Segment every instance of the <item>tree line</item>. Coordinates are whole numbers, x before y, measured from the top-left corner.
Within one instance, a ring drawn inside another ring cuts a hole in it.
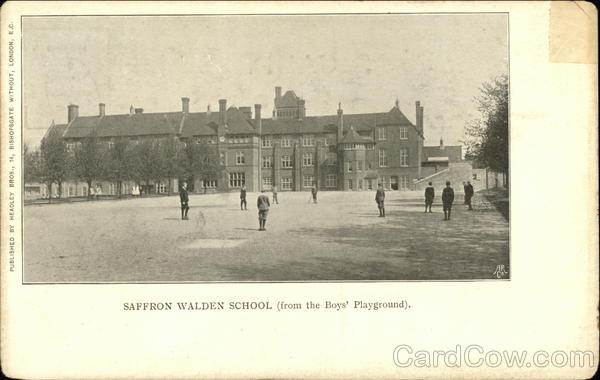
[[[193,184],[196,179],[203,180],[216,179],[222,169],[218,157],[216,146],[203,143],[185,143],[175,138],[159,139],[145,138],[136,143],[125,137],[117,137],[108,144],[94,133],[80,140],[70,150],[59,132],[53,127],[42,140],[38,150],[30,150],[28,146],[24,146],[24,175],[26,183],[39,182],[46,184],[50,195],[52,185],[58,185],[58,198],[62,196],[62,183],[72,180],[87,182],[87,197],[91,195],[93,182],[103,180],[117,184],[118,197],[122,197],[122,183],[129,181],[148,186],[151,182],[159,183],[167,180],[170,194],[173,178],[184,178]]]
[[[509,132],[508,128],[509,108],[509,81],[507,75],[502,75],[488,82],[483,83],[479,94],[474,99],[481,116],[468,122],[465,128],[465,138],[463,142],[466,146],[465,158],[474,160],[479,165],[500,172],[508,173],[509,167]]]

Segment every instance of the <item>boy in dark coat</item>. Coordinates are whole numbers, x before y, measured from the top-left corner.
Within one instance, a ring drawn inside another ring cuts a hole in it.
[[[424,195],[425,195],[425,213],[429,212],[430,213],[432,212],[431,209],[433,201],[435,196],[435,192],[431,182],[429,182],[427,187],[426,187]]]
[[[180,193],[181,210],[182,220],[188,220],[188,216],[187,216],[189,208],[188,201],[189,203],[189,199],[187,187],[187,183],[183,182],[182,186],[180,188],[179,195]]]
[[[468,206],[468,210],[473,210],[471,201],[474,194],[474,189],[470,181],[467,181],[467,185],[465,187],[465,204],[469,205]]]
[[[317,203],[317,190],[316,186],[313,186],[311,190],[312,195],[312,199],[314,203]]]
[[[375,199],[377,203],[379,211],[379,217],[385,217],[385,211],[384,204],[385,196],[385,192],[383,188],[383,185],[380,183],[376,192],[376,196]]]
[[[267,217],[270,205],[269,198],[264,194],[265,190],[262,190],[262,192],[257,199],[257,205],[259,217],[259,231],[266,231],[265,225],[266,226]]]
[[[247,210],[246,191],[246,187],[244,186],[242,186],[240,193],[240,204],[241,210]]]
[[[451,185],[450,181],[446,181],[446,186],[443,191],[442,196],[443,207],[444,215],[444,220],[450,220],[451,214],[451,210],[454,199],[454,193],[453,188],[449,186]]]

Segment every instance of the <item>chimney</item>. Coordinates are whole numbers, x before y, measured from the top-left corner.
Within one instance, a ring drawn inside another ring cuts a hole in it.
[[[281,98],[281,88],[282,87],[278,86],[276,87],[275,88],[275,99],[278,100]]]
[[[341,103],[339,103],[338,106],[337,115],[338,113],[338,126],[337,141],[338,143],[342,140],[343,136],[343,127],[344,129],[343,122],[343,111],[341,107]]]
[[[395,108],[399,109],[399,102],[398,98],[396,98],[395,103]],[[419,103],[418,101],[417,104]]]
[[[421,133],[423,132],[422,123],[422,108],[420,105],[420,101],[416,101],[415,103],[416,113],[416,123],[417,131],[418,129]]]
[[[300,99],[298,102],[298,118],[301,119],[305,118],[305,103],[304,99]]]
[[[424,112],[424,107],[422,106],[420,106],[420,113],[419,111],[420,119],[420,130],[423,135],[424,133],[424,115],[423,110]]]
[[[227,111],[226,106],[227,100],[225,99],[219,99],[219,126],[226,125],[227,123]]]
[[[261,104],[255,104],[254,107],[255,120],[256,128],[257,129],[260,134],[262,130],[261,108]]]
[[[103,103],[99,103],[99,116],[101,117],[105,116],[105,104]]]
[[[443,150],[444,148],[443,138],[440,138],[440,150]]]
[[[191,100],[187,97],[183,97],[181,98],[182,104],[182,113],[187,114],[189,113],[189,100]]]
[[[135,108],[135,114],[142,114],[143,112],[143,108]]]
[[[70,122],[78,117],[78,109],[79,109],[78,105],[70,104],[68,106],[68,123],[70,123]]]
[[[134,108],[131,104],[130,107],[129,112],[130,116],[134,114]]]

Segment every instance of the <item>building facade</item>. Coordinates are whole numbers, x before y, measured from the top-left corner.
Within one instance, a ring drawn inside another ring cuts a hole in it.
[[[438,168],[432,168],[428,147],[424,147],[423,107],[418,100],[415,104],[415,123],[411,122],[399,108],[397,101],[389,111],[359,114],[345,114],[340,103],[335,114],[318,116],[307,116],[304,99],[300,98],[291,90],[282,95],[280,86],[275,88],[272,118],[262,118],[261,105],[255,104],[253,113],[251,107],[227,107],[227,100],[220,99],[218,111],[192,112],[189,106],[189,98],[183,97],[179,112],[147,113],[141,108],[130,108],[129,113],[113,115],[106,114],[106,106],[100,102],[97,116],[79,116],[79,106],[68,105],[68,123],[50,126],[60,130],[63,138],[69,148],[78,143],[92,132],[110,146],[118,138],[128,139],[134,144],[144,139],[162,140],[173,139],[189,144],[202,143],[216,146],[223,171],[217,178],[194,183],[194,191],[238,191],[244,184],[249,191],[271,190],[276,185],[280,191],[303,191],[315,186],[321,190],[363,191],[376,189],[378,183],[391,190],[414,190],[417,182]],[[148,190],[160,193],[177,190],[177,179],[152,184]],[[67,188],[74,187],[73,194],[85,193],[84,184],[66,183]],[[100,180],[103,194],[114,192],[114,185]],[[125,182],[122,192],[127,195],[135,184]],[[448,147],[454,152],[458,147]],[[168,182],[172,188],[166,188]]]

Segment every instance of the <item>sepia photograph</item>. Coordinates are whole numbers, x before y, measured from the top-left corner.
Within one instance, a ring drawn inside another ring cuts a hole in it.
[[[583,1],[504,2],[500,1],[312,1],[36,2],[7,1],[0,8],[1,123],[0,134],[0,368],[5,377],[31,379],[410,379],[526,379],[590,378],[598,369],[598,160],[597,9]]]
[[[509,82],[508,15],[504,13],[435,14],[180,16],[64,16],[23,18],[23,128],[24,154],[23,283],[354,281],[453,280],[509,279]]]

